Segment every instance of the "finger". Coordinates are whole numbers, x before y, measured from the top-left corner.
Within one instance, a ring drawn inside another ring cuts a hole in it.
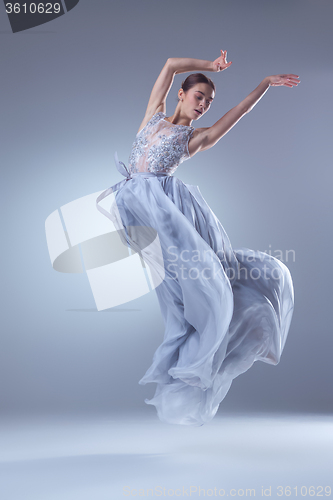
[[[300,81],[300,80],[293,78],[288,78],[288,80],[289,82],[294,84],[297,85]]]
[[[288,76],[288,79],[295,81],[299,81],[298,82],[301,80],[297,77],[292,76]]]

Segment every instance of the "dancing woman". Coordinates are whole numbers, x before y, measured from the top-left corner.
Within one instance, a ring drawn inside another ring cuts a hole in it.
[[[221,72],[233,63],[227,61],[227,51],[221,51],[221,56],[213,61],[182,58],[168,58],[153,87],[145,114],[132,147],[128,168],[116,159],[117,168],[126,178],[100,195],[97,199],[97,208],[112,220],[123,241],[140,254],[153,273],[163,277],[156,290],[165,326],[164,338],[154,355],[152,364],[139,383],[144,384],[153,382],[157,384],[154,398],[145,402],[155,406],[162,422],[199,426],[211,420],[229,389],[233,379],[250,368],[256,360],[276,365],[280,359],[289,329],[294,307],[293,283],[288,269],[281,261],[266,253],[245,248],[233,249],[225,230],[202,196],[198,187],[184,183],[173,175],[181,162],[213,146],[247,113],[254,107],[271,86],[296,87],[300,81],[296,74],[283,74],[266,77],[247,97],[210,127],[194,128],[191,123],[198,120],[209,110],[215,96],[215,84],[202,71]],[[176,74],[191,71],[200,72],[187,76],[178,92],[178,102],[172,115],[166,117],[166,99]],[[162,257],[162,266],[148,241],[144,228],[152,230],[157,238]],[[115,199],[110,212],[106,212],[98,203],[111,192],[116,192]]]

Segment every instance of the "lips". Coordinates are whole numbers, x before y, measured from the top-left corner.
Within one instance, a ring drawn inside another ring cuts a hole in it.
[[[195,111],[199,116],[203,113],[201,112],[199,112],[201,111],[195,109]]]

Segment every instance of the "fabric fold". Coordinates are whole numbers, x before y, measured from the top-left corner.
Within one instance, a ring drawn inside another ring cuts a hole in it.
[[[163,280],[155,290],[157,295],[165,327],[163,340],[155,352],[150,366],[139,382],[140,386],[151,382],[157,384],[154,397],[144,402],[155,406],[160,420],[167,423],[199,426],[212,420],[230,387],[233,379],[250,368],[255,361],[259,360],[273,365],[279,362],[288,334],[294,306],[294,292],[290,272],[282,262],[268,254],[246,248],[233,249],[227,234],[221,223],[203,198],[198,187],[186,184],[172,175],[139,174],[131,176],[125,166],[116,158],[117,169],[127,178],[100,195],[98,201],[117,189],[114,202],[109,215],[126,244],[130,244],[135,251],[139,251],[152,272],[164,274]],[[163,261],[147,251],[144,242],[148,239],[146,230],[158,235]]]

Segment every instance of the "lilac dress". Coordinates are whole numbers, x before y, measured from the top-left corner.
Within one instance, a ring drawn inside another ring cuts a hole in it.
[[[157,383],[154,398],[144,402],[155,406],[160,420],[166,423],[200,426],[212,420],[230,387],[233,379],[247,370],[258,360],[275,365],[279,362],[289,329],[294,307],[294,295],[292,279],[289,270],[281,261],[266,253],[245,248],[233,249],[225,230],[202,196],[198,187],[186,184],[173,175],[181,162],[189,158],[188,143],[194,131],[193,127],[172,124],[165,119],[165,114],[159,111],[136,136],[129,160],[129,169],[117,161],[117,168],[126,178],[100,195],[97,202],[112,192],[117,192],[110,213],[106,213],[97,203],[97,207],[112,220],[123,242],[139,253],[144,261],[160,280],[156,290],[165,326],[164,340],[154,354],[152,364],[138,384]],[[163,258],[152,252],[149,244],[157,234]]]

